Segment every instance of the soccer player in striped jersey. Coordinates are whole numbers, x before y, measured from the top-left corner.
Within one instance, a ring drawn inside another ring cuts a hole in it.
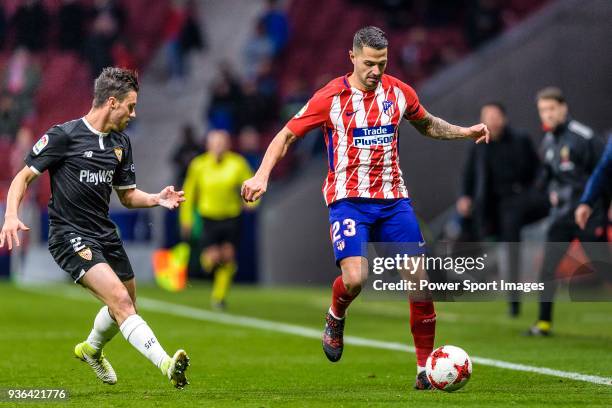
[[[284,155],[289,145],[312,129],[322,127],[326,138],[329,170],[323,188],[324,199],[329,209],[330,232],[337,264],[342,271],[332,285],[332,302],[326,317],[326,323],[322,338],[323,349],[328,359],[334,363],[342,356],[345,313],[352,300],[359,294],[367,276],[362,273],[362,263],[367,262],[361,246],[365,242],[419,243],[414,252],[406,255],[420,255],[425,249],[425,244],[412,208],[399,164],[398,146],[399,124],[404,117],[423,135],[443,140],[466,139],[488,143],[489,133],[485,125],[481,124],[466,128],[450,124],[426,111],[412,88],[398,79],[386,74],[388,42],[383,31],[376,27],[368,26],[357,31],[349,55],[354,67],[353,72],[334,79],[316,93],[273,139],[255,176],[243,183],[242,196],[248,202],[257,200],[266,192],[269,176],[274,166]],[[432,301],[410,301],[410,324],[417,355],[417,370],[416,389],[432,388],[425,374],[426,359],[433,349],[435,330],[435,313]]]

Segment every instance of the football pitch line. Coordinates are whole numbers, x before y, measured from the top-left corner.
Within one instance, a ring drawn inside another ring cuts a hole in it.
[[[138,309],[181,317],[233,326],[246,327],[261,330],[282,333],[301,337],[321,340],[321,329],[316,329],[274,321],[251,317],[215,312],[184,305],[143,297],[138,297]],[[517,371],[528,372],[580,381],[603,385],[612,386],[612,378],[591,375],[548,368],[515,363],[475,356],[471,356],[472,362],[481,365]],[[377,340],[354,336],[344,336],[344,343],[350,345],[411,353],[415,353],[415,348],[401,343]],[[43,288],[19,285],[21,289],[39,294],[54,295],[85,301],[93,301],[96,300],[81,289],[73,288],[67,288],[63,290],[51,293]]]

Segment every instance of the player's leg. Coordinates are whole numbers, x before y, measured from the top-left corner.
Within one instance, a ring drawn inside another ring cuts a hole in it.
[[[409,199],[402,199],[384,209],[381,221],[374,232],[375,240],[382,243],[402,243],[389,246],[393,256],[397,253],[418,256],[425,253],[425,243]],[[436,322],[436,316],[433,303],[428,296],[419,295],[409,297],[410,309],[410,327],[416,351],[417,363],[417,376],[415,388],[420,390],[432,388],[424,373],[426,361],[434,346]],[[422,266],[408,277],[412,279],[427,279],[427,273],[420,263],[411,263]],[[403,274],[407,271],[399,271]]]
[[[133,305],[135,313],[138,313],[136,306],[136,282],[130,261],[122,245],[108,245],[104,253],[105,256],[116,275],[123,284],[127,291]],[[178,388],[184,387],[188,382],[185,376],[185,371],[189,364],[189,359],[184,350],[180,349],[174,353],[173,357],[166,356],[159,368],[161,372],[169,378],[174,386]],[[156,344],[163,350],[155,338]]]
[[[225,242],[220,245],[220,262],[218,267],[215,272],[211,296],[211,302],[214,308],[221,310],[225,308],[225,303],[232,281],[237,269],[235,258],[235,248],[233,244],[229,242]]]
[[[108,264],[99,263],[87,271],[81,279],[80,283],[87,288],[97,297],[108,306],[116,321],[122,334],[127,341],[150,361],[165,375],[169,375],[170,367],[178,364],[165,351],[148,325],[136,312],[134,304],[126,287]],[[182,370],[176,383],[172,377],[174,385],[182,388],[186,383],[183,372],[189,362],[182,351],[178,368]]]
[[[360,211],[358,203],[344,201],[331,205],[330,210],[330,233],[336,261],[341,270],[341,275],[334,280],[332,287],[332,300],[331,305],[326,315],[326,323],[322,337],[322,342],[324,353],[330,361],[335,362],[341,358],[343,350],[343,334],[345,322],[345,314],[348,307],[360,292],[363,283],[367,277],[367,259],[363,257],[363,251],[362,244],[368,242],[371,223],[368,214]]]
[[[226,299],[235,274],[237,270],[236,255],[236,251],[240,242],[240,218],[237,217],[218,221],[217,236],[215,237],[219,243],[220,261],[214,277],[213,288],[211,295],[211,302],[214,308],[222,310],[226,308]]]
[[[553,300],[556,290],[555,273],[568,248],[571,241],[577,233],[578,227],[574,224],[573,220],[567,219],[555,220],[550,226],[547,232],[547,238],[545,244],[544,257],[539,281],[544,283],[544,289],[540,295],[539,312],[538,321],[524,334],[532,336],[546,336],[550,334],[552,323]]]

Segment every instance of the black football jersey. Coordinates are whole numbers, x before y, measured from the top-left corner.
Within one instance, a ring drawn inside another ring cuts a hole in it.
[[[83,118],[51,127],[38,141],[25,158],[26,165],[38,175],[48,169],[50,175],[51,191],[51,198],[49,202],[50,241],[62,239],[69,233],[77,233],[83,236],[105,241],[116,241],[118,237],[115,224],[109,219],[109,207],[110,197],[113,189],[130,189],[136,187],[132,150],[128,136],[120,132],[101,133],[92,127],[85,119]]]

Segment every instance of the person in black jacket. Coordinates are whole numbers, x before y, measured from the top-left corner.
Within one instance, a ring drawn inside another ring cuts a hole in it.
[[[500,242],[508,243],[508,262],[505,266],[509,274],[509,281],[517,281],[519,276],[519,249],[520,235],[522,227],[546,216],[548,209],[546,196],[535,189],[533,184],[540,166],[538,156],[529,136],[509,126],[504,105],[496,102],[491,102],[483,105],[481,109],[481,120],[490,129],[492,141],[486,145],[474,145],[470,151],[464,172],[461,198],[457,200],[457,211],[464,220],[464,225],[471,225],[471,240],[481,240],[494,236]],[[511,295],[510,314],[516,317],[519,313],[518,296]]]
[[[540,308],[538,322],[528,330],[527,335],[542,336],[549,335],[552,321],[552,304],[556,287],[555,276],[556,269],[563,258],[572,240],[579,239],[586,254],[592,262],[607,261],[609,257],[606,245],[607,210],[610,199],[604,196],[592,203],[593,213],[584,230],[577,225],[574,218],[574,213],[579,204],[585,186],[598,161],[602,154],[604,145],[602,140],[594,134],[592,129],[570,118],[566,101],[561,90],[554,87],[549,87],[540,91],[537,96],[537,106],[540,118],[546,133],[542,142],[541,151],[544,161],[542,180],[547,188],[551,205],[549,217],[550,225],[547,232],[547,240],[540,281],[546,285],[540,296]]]

